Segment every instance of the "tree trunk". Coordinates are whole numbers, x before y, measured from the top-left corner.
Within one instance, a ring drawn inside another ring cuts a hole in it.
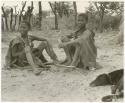
[[[58,18],[57,15],[58,17],[57,12],[57,5],[55,1],[54,5],[54,9],[52,6],[51,2],[49,2],[51,8],[53,13],[54,13],[55,17],[55,29],[58,29]]]
[[[120,22],[119,31],[120,29],[118,39],[117,41],[117,44],[119,44],[123,45],[124,43],[124,22],[123,17]]]
[[[2,16],[2,21],[1,25],[2,29],[1,27],[2,31],[4,31],[4,21]]]
[[[73,2],[74,10],[75,22],[75,26],[77,26],[77,6],[75,1]]]
[[[104,32],[103,31],[103,22],[104,12],[103,7],[100,12],[100,33]]]
[[[15,8],[15,18],[14,25],[13,29],[16,30],[16,26],[17,18],[17,14],[16,5]]]
[[[61,4],[62,6],[62,2],[58,2],[60,3],[57,3],[57,9],[58,7],[57,12],[59,15],[61,19],[63,15],[62,12],[63,14],[62,8]]]
[[[103,31],[103,22],[102,24],[103,20],[104,19],[100,18],[99,28],[99,32],[102,33]]]
[[[13,31],[12,23],[13,21],[13,8],[11,8],[10,12],[11,12],[10,25],[10,30]]]
[[[5,19],[5,24],[7,32],[9,30],[8,25],[8,21],[7,23],[8,19],[7,21],[7,16],[4,10],[4,7],[2,7],[2,11]]]
[[[58,20],[57,13],[55,13],[55,29],[58,29]]]
[[[33,1],[31,1],[31,8],[29,14],[28,22],[30,23],[30,28],[31,30],[31,26],[32,22],[31,24],[32,13],[34,8],[33,5]]]
[[[58,29],[58,18],[57,15],[58,17],[57,12],[57,3],[55,1],[55,29]]]
[[[63,7],[62,5],[63,9],[63,14],[68,17],[69,17],[68,7],[67,9],[66,6],[63,1],[62,3]]]
[[[39,29],[41,29],[41,25],[42,17],[42,8],[41,1],[39,1]]]
[[[6,16],[5,18],[6,30],[9,31],[8,24],[8,20]]]
[[[19,26],[21,21],[22,16],[22,12],[23,12],[26,5],[26,1],[25,1],[22,7],[22,10],[20,11],[19,20]]]
[[[97,4],[97,2],[93,3],[95,4],[96,8],[98,11],[100,19],[99,24],[99,30],[101,34],[103,31],[103,22],[104,12],[105,10],[102,3],[101,3],[99,7]]]

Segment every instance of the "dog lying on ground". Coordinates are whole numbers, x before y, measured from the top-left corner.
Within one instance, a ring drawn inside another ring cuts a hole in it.
[[[105,73],[98,76],[95,80],[90,83],[90,86],[93,87],[98,86],[113,85],[111,89],[111,93],[113,94],[117,94],[116,97],[118,98],[122,98],[124,93],[123,94],[123,90],[124,80],[123,81],[124,73],[123,75],[124,70],[123,69],[119,69],[121,70],[118,70],[111,72],[107,74],[105,74]],[[111,96],[106,96],[102,98],[102,101],[108,101],[106,100],[112,101],[113,97],[113,95],[109,95]]]
[[[119,69],[121,70],[118,70],[111,72],[107,74],[105,74],[105,73],[98,76],[95,80],[90,83],[91,88],[92,87],[99,86],[112,85],[116,85],[120,79],[123,75],[123,69]]]

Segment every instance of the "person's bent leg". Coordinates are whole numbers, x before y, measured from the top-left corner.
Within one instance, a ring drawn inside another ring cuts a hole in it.
[[[71,65],[72,66],[77,67],[78,64],[80,60],[79,58],[81,57],[79,57],[80,51],[80,46],[79,45],[75,45],[75,51]]]
[[[32,53],[37,57],[44,63],[48,62],[46,58],[44,56],[42,52],[37,48],[33,48]]]
[[[47,53],[54,62],[58,62],[58,59],[51,45],[48,41],[43,41],[43,43],[42,41],[38,47],[37,47],[41,52],[45,49]]]
[[[72,61],[71,52],[70,53],[71,49],[71,46],[67,46],[63,47],[66,57],[65,60],[60,64],[69,65],[70,65]],[[66,43],[64,42],[69,42],[70,40],[68,37],[64,36],[62,36],[60,40],[61,42]]]
[[[66,65],[70,65],[72,61],[72,58],[70,52],[70,47],[67,46],[63,48],[65,52],[66,56],[66,58],[64,64]]]

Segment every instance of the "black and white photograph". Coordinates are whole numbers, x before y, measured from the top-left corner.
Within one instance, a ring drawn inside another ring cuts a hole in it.
[[[80,0],[69,1],[63,0],[58,1],[50,0],[51,1],[45,0],[0,0],[1,8],[1,101],[4,102],[123,102],[124,100],[124,42],[124,0],[118,1],[119,0],[109,1],[92,1],[88,0],[84,1]]]

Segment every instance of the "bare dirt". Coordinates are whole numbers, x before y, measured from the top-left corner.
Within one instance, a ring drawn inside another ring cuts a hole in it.
[[[113,32],[108,32],[100,34],[98,32],[96,35],[96,44],[98,48],[98,54],[97,61],[103,68],[96,70],[93,71],[78,69],[67,72],[65,72],[65,68],[61,67],[51,66],[51,70],[47,71],[43,71],[39,76],[35,76],[32,72],[32,71],[16,69],[10,70],[11,71],[2,69],[2,101],[73,101],[78,101],[99,102],[103,96],[111,94],[111,90],[109,86],[89,87],[89,83],[96,78],[99,74],[106,73],[123,68],[123,47],[118,44],[116,44],[118,35],[118,31],[111,31]],[[64,59],[65,55],[63,51],[57,47],[57,39],[62,35],[67,34],[71,31],[62,31],[62,32],[52,30],[54,31],[32,31],[31,34],[38,36],[44,36],[48,38],[49,38],[53,45],[55,51],[60,60]],[[17,33],[4,32],[2,35],[2,68],[4,64],[4,59],[6,54],[9,42],[9,41],[17,35]],[[44,53],[49,61],[50,59],[46,53],[44,51]],[[37,42],[34,43],[37,45]]]

